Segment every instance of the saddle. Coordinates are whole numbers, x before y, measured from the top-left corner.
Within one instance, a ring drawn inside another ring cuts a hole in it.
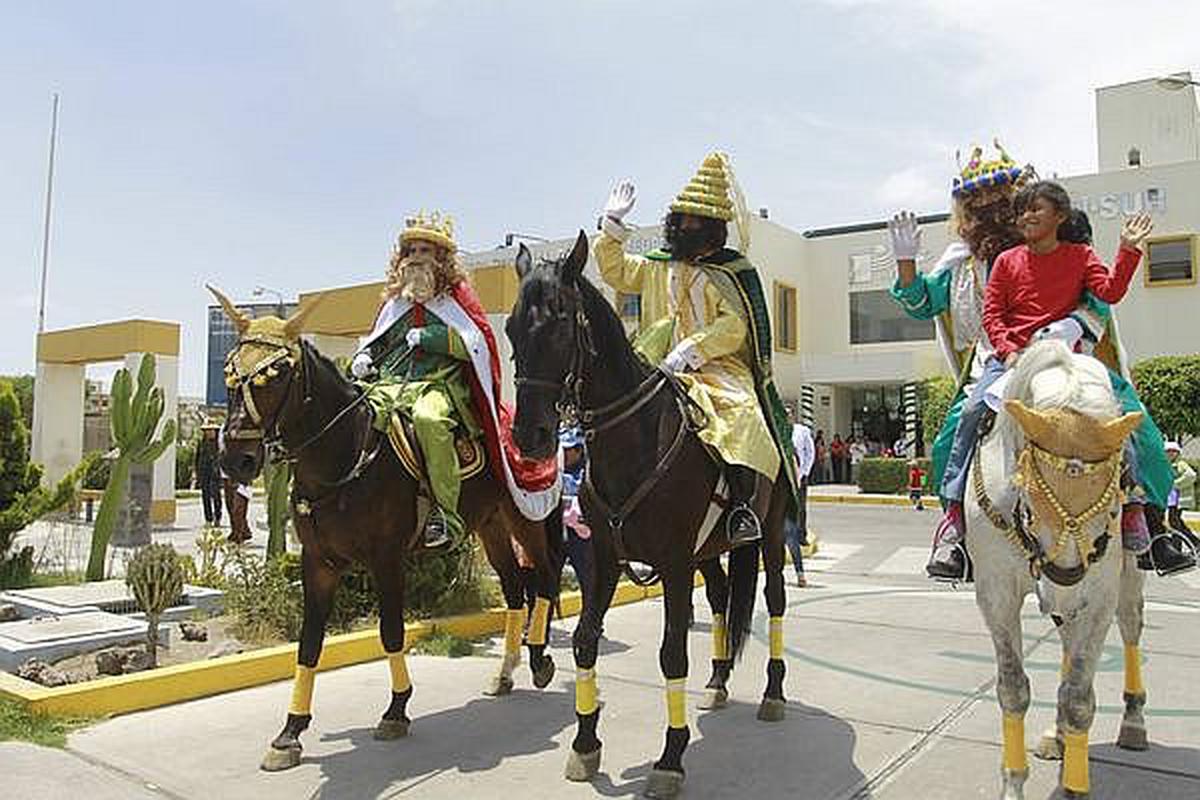
[[[397,413],[392,415],[387,434],[392,448],[407,473],[418,482],[425,478],[425,460],[410,420],[402,414]],[[487,467],[487,455],[482,439],[469,437],[460,426],[455,432],[454,446],[458,461],[460,478],[465,481],[481,473]]]

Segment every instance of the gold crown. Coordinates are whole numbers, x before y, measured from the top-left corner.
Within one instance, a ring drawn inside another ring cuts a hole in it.
[[[427,215],[423,210],[405,219],[405,228],[399,238],[400,244],[414,240],[420,240],[427,241],[446,248],[452,253],[456,251],[457,247],[454,238],[454,228],[453,219],[448,215],[444,215],[439,212],[433,212]]]
[[[734,204],[730,194],[730,177],[727,171],[727,158],[722,154],[714,152],[707,156],[695,175],[670,206],[671,211],[720,220],[728,222],[734,219]]]
[[[983,188],[1008,184],[1016,184],[1028,167],[1024,169],[1018,166],[996,139],[992,142],[1000,157],[987,161],[983,161],[983,149],[977,145],[973,147],[968,163],[965,167],[959,162],[960,174],[953,180],[952,195],[956,197]],[[956,153],[956,159],[960,159],[960,154]]]

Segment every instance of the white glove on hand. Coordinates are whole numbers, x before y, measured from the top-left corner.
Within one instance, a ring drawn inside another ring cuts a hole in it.
[[[1084,333],[1082,326],[1077,320],[1071,317],[1067,317],[1051,323],[1036,332],[1033,338],[1037,340],[1046,339],[1057,339],[1064,342],[1070,349],[1074,350]]]
[[[374,366],[373,361],[369,352],[364,350],[356,354],[351,362],[350,371],[355,378],[361,379],[365,378],[374,371]]]
[[[888,223],[888,227],[893,255],[896,261],[909,260],[915,260],[920,251],[921,243],[921,232],[914,214],[904,211],[894,216]]]
[[[424,328],[419,327],[409,328],[405,338],[407,345],[411,348],[419,347],[422,334]]]
[[[696,351],[684,342],[674,348],[663,360],[662,364],[664,368],[673,373],[683,372],[688,368],[697,369],[700,365],[696,358]]]
[[[622,222],[624,218],[634,206],[636,199],[636,189],[630,180],[626,179],[619,182],[612,190],[604,208],[604,215],[618,222]]]

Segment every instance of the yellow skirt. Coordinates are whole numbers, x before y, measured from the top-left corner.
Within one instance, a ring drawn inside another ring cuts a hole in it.
[[[771,480],[776,478],[780,465],[780,456],[758,402],[751,371],[736,358],[723,357],[707,362],[699,371],[682,373],[677,375],[687,388],[689,396],[705,411],[708,423],[699,433],[700,439],[716,450],[725,462],[749,467]]]

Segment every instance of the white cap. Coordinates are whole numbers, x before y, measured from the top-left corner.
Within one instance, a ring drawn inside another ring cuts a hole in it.
[[[1181,452],[1182,449],[1179,443],[1174,441],[1167,441],[1164,446],[1165,451],[1170,451]]]

